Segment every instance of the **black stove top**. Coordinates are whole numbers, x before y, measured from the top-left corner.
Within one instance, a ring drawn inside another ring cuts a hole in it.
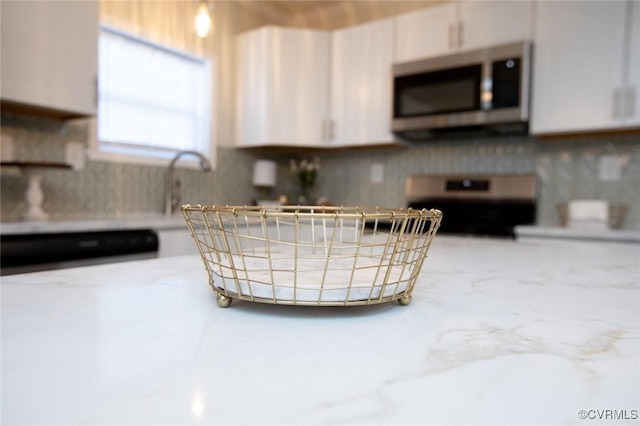
[[[405,194],[409,207],[417,209],[428,208],[435,208],[443,211],[443,218],[438,233],[468,235],[480,235],[513,238],[515,225],[534,224],[536,219],[536,179],[534,175],[465,176],[461,175],[413,175],[406,179]]]

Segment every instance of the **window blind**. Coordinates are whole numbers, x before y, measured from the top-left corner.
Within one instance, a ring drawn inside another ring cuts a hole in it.
[[[170,157],[180,150],[194,150],[208,153],[210,128],[211,104],[211,73],[209,61],[140,38],[109,27],[102,27],[100,38],[99,54],[98,113],[98,138],[101,151],[157,157]]]

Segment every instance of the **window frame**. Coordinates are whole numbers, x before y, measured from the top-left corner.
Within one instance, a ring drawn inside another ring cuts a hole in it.
[[[203,150],[198,150],[210,160],[211,166],[215,169],[217,147],[215,135],[217,110],[216,94],[217,88],[217,62],[215,57],[205,58],[158,43],[108,25],[101,24],[100,29],[100,36],[103,31],[112,33],[151,47],[180,56],[194,60],[204,62],[209,70],[209,105],[208,130],[208,134],[203,143]],[[99,109],[96,116],[87,121],[87,129],[89,133],[88,156],[90,160],[143,165],[159,165],[166,166],[177,153],[181,151],[180,149],[149,148],[149,152],[155,152],[155,155],[132,153],[133,144],[128,146],[124,143],[122,151],[116,153],[109,150],[104,150],[98,136],[98,122],[100,115]],[[185,156],[184,161],[180,161],[180,167],[199,168],[199,161]],[[100,95],[98,85],[96,82],[96,102]],[[115,147],[119,143],[109,143],[111,147]]]

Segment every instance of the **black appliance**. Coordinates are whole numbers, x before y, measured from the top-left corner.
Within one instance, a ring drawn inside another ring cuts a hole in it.
[[[123,230],[121,231],[112,231],[61,233],[26,234],[16,235],[3,235],[0,241],[0,275],[6,275],[91,265],[152,258],[157,257],[159,242],[157,233],[152,230]]]
[[[474,235],[515,238],[514,226],[535,223],[536,213],[537,180],[535,175],[412,175],[407,178],[405,184],[405,197],[409,207],[417,209],[428,208],[437,208],[443,212],[443,218],[438,233],[445,234]]]
[[[436,135],[465,132],[526,133],[528,129],[531,44],[527,42],[519,42],[494,47],[393,65],[393,102],[392,131],[404,139],[413,140],[427,139]]]

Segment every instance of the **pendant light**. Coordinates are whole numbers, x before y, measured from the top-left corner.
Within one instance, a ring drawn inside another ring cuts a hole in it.
[[[209,33],[211,29],[212,23],[211,14],[210,16],[209,6],[205,0],[202,0],[199,5],[196,15],[195,20],[195,26],[197,35],[201,38],[205,38]]]

